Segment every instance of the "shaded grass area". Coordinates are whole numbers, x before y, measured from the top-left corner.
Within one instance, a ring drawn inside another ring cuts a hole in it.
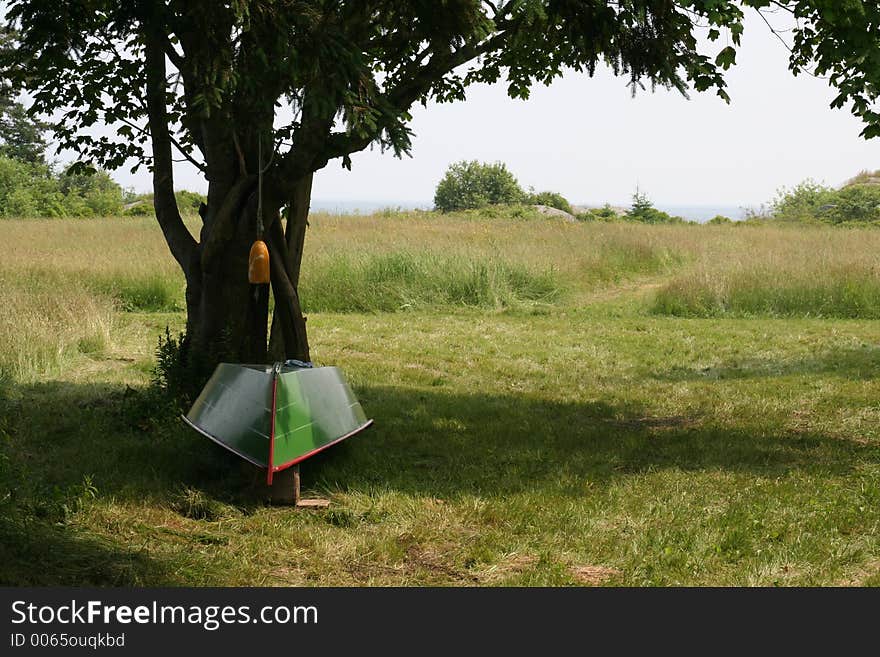
[[[629,317],[599,321],[586,315],[528,317],[463,314],[444,317],[442,331],[434,314],[357,315],[313,315],[319,360],[343,365],[376,427],[309,461],[302,471],[306,490],[331,497],[331,509],[312,513],[265,507],[251,485],[254,475],[235,458],[157,410],[134,368],[108,370],[102,384],[79,380],[13,385],[5,394],[0,581],[7,583],[186,584],[786,584],[869,583],[880,551],[880,438],[877,431],[878,362],[870,323],[837,324],[832,335],[826,322],[693,321]],[[37,540],[72,551],[70,559],[47,556],[43,567],[33,568]],[[749,373],[728,378],[705,372],[702,363]],[[548,339],[536,348],[530,338],[538,333]],[[582,573],[603,573],[597,580],[584,581]]]

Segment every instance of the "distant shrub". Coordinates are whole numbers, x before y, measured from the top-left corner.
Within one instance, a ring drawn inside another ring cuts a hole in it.
[[[155,212],[152,200],[151,198],[145,200],[139,199],[132,201],[130,207],[126,208],[122,214],[125,216],[153,216]]]
[[[0,157],[0,216],[11,217],[81,217],[114,215],[121,213],[123,195],[120,186],[112,180],[106,172],[98,171],[91,174],[65,172],[57,176],[51,167],[38,163],[31,163]]]
[[[534,206],[521,204],[509,204],[507,205],[493,205],[487,206],[474,210],[465,211],[463,215],[483,219],[494,219],[498,218],[507,219],[522,219],[526,220],[535,219],[539,219],[545,217]]]
[[[626,219],[643,223],[655,224],[666,223],[684,223],[684,219],[680,217],[670,215],[655,208],[650,200],[646,196],[637,189],[633,196],[632,204],[625,216]]]
[[[63,197],[67,216],[108,216],[117,215],[122,211],[123,199],[123,193],[121,187],[104,171],[97,170],[92,173],[77,173],[65,172],[58,177],[58,186]]]
[[[527,198],[527,202],[534,205],[545,205],[566,212],[570,214],[574,214],[574,210],[568,200],[563,196],[557,192],[545,191],[537,193],[530,193]]]
[[[733,223],[729,217],[722,215],[717,215],[709,220],[707,224],[717,225],[724,224],[729,224]]]
[[[834,189],[808,179],[792,188],[781,188],[769,206],[768,218],[778,221],[801,222],[822,222],[836,224],[871,224],[880,222],[880,185],[875,174],[863,172],[839,189]]]
[[[201,194],[187,190],[176,190],[175,197],[179,212],[184,216],[197,216],[200,205],[206,202],[206,197]],[[136,195],[131,193],[127,199],[129,207],[122,213],[126,216],[153,216],[155,213],[153,201],[153,195],[150,193]]]
[[[175,196],[179,210],[184,215],[197,215],[201,204],[206,202],[206,197],[201,194],[187,190],[179,190],[175,192]]]
[[[47,166],[37,163],[27,163],[0,156],[0,215],[8,217],[21,216],[39,216],[56,217],[65,215],[64,200],[56,181],[52,176],[51,171]]]
[[[818,219],[837,224],[847,222],[873,222],[880,221],[880,186],[867,184],[858,184],[842,188],[835,192],[829,202],[830,207],[824,208],[818,214]]]
[[[788,221],[807,221],[816,219],[818,214],[834,202],[835,190],[809,179],[791,188],[780,188],[775,198],[770,204],[770,215],[773,219]]]
[[[607,204],[601,208],[591,208],[583,212],[577,214],[576,217],[581,221],[614,221],[619,220],[621,216],[618,211],[613,208],[610,204]]]
[[[445,212],[483,207],[488,205],[520,203],[524,201],[526,196],[513,175],[502,162],[488,164],[475,161],[461,161],[450,166],[435,190],[434,204],[437,209]]]

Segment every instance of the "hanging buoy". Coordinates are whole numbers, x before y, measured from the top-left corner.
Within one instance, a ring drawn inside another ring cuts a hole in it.
[[[261,240],[256,240],[250,249],[248,267],[248,279],[251,284],[268,284],[270,280],[269,255],[265,242]]]

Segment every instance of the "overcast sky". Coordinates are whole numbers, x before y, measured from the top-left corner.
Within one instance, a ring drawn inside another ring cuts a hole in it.
[[[338,159],[316,174],[313,196],[317,200],[416,203],[430,203],[437,183],[450,163],[464,159],[505,162],[524,187],[561,192],[573,202],[626,204],[637,185],[660,205],[757,206],[773,197],[776,188],[810,178],[838,185],[862,169],[880,169],[880,140],[865,141],[858,136],[862,125],[846,111],[829,109],[834,92],[825,81],[804,74],[796,78],[787,70],[787,51],[758,18],[749,19],[737,65],[727,76],[732,103],[728,105],[711,93],[693,94],[690,101],[669,90],[643,91],[634,98],[623,80],[602,69],[592,78],[571,72],[549,87],[535,87],[528,102],[508,99],[504,85],[472,87],[465,102],[414,108],[412,126],[415,133],[411,157],[399,160],[376,149],[353,156],[353,171],[342,170]],[[181,165],[177,172],[176,187],[200,190],[205,186],[193,169]],[[146,191],[150,186],[149,172],[113,174],[123,185]]]

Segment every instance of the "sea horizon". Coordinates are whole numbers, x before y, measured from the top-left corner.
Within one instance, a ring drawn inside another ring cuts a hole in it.
[[[351,200],[311,199],[311,210],[343,214],[367,214],[386,209],[417,210],[429,210],[433,208],[433,201],[379,200]],[[658,203],[654,206],[663,212],[692,221],[703,223],[721,214],[733,220],[744,219],[749,208],[747,204],[740,205],[724,204],[670,204]],[[606,203],[585,202],[572,205],[586,207],[602,207]],[[628,203],[613,203],[607,203],[614,207],[628,207]]]

